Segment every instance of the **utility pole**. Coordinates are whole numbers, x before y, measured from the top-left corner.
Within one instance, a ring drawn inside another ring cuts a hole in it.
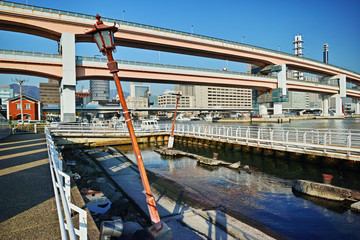
[[[24,124],[23,113],[23,108],[22,93],[22,85],[25,81],[26,80],[22,80],[16,79],[18,80],[14,80],[19,83],[20,91],[20,104],[21,114],[21,118],[22,124]]]

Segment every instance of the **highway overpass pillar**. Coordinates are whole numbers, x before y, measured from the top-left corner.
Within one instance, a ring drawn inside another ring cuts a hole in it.
[[[60,86],[60,108],[61,122],[76,122],[75,111],[75,105],[76,75],[75,49],[75,35],[72,33],[62,33],[60,44],[60,54],[62,55],[63,75]]]
[[[281,64],[280,67],[281,65],[280,71],[278,71],[277,79],[278,87],[282,89],[282,95],[287,95],[286,77],[286,71],[287,69],[286,64]]]
[[[342,111],[342,99],[340,94],[336,94],[334,95],[335,99],[335,115],[336,117],[340,117],[344,115]]]
[[[282,115],[282,102],[274,102],[273,105],[273,115],[276,116]]]
[[[259,115],[266,116],[268,115],[267,105],[266,103],[262,103],[260,104],[259,105]]]
[[[360,114],[360,100],[355,100],[355,114],[358,115]]]
[[[330,96],[328,95],[323,94],[322,97],[322,114],[320,115],[325,116],[329,116],[328,109],[329,111],[329,100]]]

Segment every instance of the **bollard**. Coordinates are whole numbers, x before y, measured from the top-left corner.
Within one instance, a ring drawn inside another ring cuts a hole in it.
[[[333,176],[328,174],[322,174],[323,176],[323,183],[325,184],[329,184],[330,186],[331,182],[331,181],[333,177]]]

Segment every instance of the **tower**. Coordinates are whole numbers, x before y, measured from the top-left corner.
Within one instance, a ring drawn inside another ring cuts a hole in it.
[[[302,53],[302,49],[304,49],[304,47],[302,47],[303,42],[302,37],[301,35],[296,35],[294,41],[291,42],[295,45],[294,46],[293,50],[295,50],[295,55],[301,57],[305,54]],[[294,71],[294,76],[296,79],[303,80],[304,76],[302,72]]]
[[[323,44],[323,62],[327,64],[328,64],[328,44]]]

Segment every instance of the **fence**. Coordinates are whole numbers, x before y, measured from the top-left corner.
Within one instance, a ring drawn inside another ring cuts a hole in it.
[[[4,138],[10,135],[11,135],[11,126],[6,120],[0,119],[0,139]]]
[[[259,127],[252,126],[246,127],[220,126],[200,125],[181,125],[177,124],[175,128],[175,133],[179,135],[205,137],[212,139],[216,139],[231,140],[248,144],[256,144],[259,146],[283,147],[288,150],[291,148],[296,149],[300,149],[304,151],[312,149],[312,150],[324,152],[346,153],[347,156],[353,155],[360,156],[360,130],[352,129],[353,130],[337,129],[322,129],[300,128],[281,128]]]
[[[50,132],[48,128],[46,128],[45,131],[50,167],[50,169],[57,207],[61,236],[62,240],[69,239],[77,239],[78,235],[80,240],[84,240],[87,239],[87,215],[86,211],[82,209],[71,203],[70,184],[70,178],[67,174],[62,171],[62,162],[59,158],[59,154],[51,137]],[[75,229],[71,216],[71,211],[73,210],[79,214],[79,229]],[[64,220],[63,212],[65,216]]]

